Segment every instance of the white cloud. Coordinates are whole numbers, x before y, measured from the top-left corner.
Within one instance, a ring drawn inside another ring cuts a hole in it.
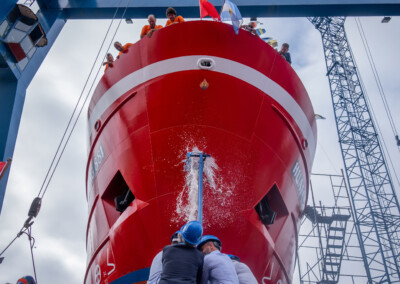
[[[11,240],[24,221],[31,202],[38,192],[74,106],[91,68],[109,21],[69,21],[30,86],[28,90],[11,172],[1,217],[0,248],[4,247],[8,240]],[[74,134],[44,199],[42,209],[32,231],[37,240],[37,246],[34,250],[40,283],[55,283],[64,284],[83,282],[86,261],[85,246],[87,211],[85,192],[85,173],[87,153],[86,112],[86,106]],[[268,35],[277,39],[279,43],[289,42],[294,68],[306,87],[313,103],[315,112],[325,116],[326,120],[318,121],[318,147],[313,172],[337,173],[343,166],[336,131],[320,35],[306,19],[286,19],[269,18],[263,20]],[[371,48],[396,124],[400,114],[396,109],[400,99],[398,93],[400,86],[397,69],[400,64],[400,56],[397,50],[400,40],[399,36],[400,18],[395,16],[389,24],[381,24],[379,18],[362,18],[364,29],[370,41]],[[400,169],[398,148],[393,146],[394,139],[385,121],[383,108],[378,106],[380,101],[373,83],[373,77],[369,74],[363,49],[354,27],[354,19],[349,19],[346,25],[350,42],[362,75],[379,121],[385,138],[390,147],[390,154],[396,162],[396,170]],[[14,282],[23,275],[32,274],[28,242],[25,237],[21,237],[6,253],[4,262],[0,266],[0,282]],[[146,20],[135,20],[133,25],[129,25],[124,22],[115,38],[123,43],[136,41]],[[166,19],[161,19],[157,24],[164,24]],[[111,48],[112,54],[117,55],[115,49]],[[106,50],[102,50],[101,55],[105,54]]]

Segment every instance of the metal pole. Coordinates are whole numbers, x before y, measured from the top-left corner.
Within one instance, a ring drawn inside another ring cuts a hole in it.
[[[199,160],[199,176],[198,195],[198,214],[197,218],[200,223],[202,224],[202,215],[203,207],[203,168],[204,166],[203,153],[200,153]]]
[[[188,152],[187,155],[187,159],[185,165],[185,171],[189,171],[190,169],[190,159],[193,157],[198,157],[199,159],[199,171],[198,190],[198,212],[197,221],[201,223],[202,223],[203,207],[203,176],[204,162],[209,155],[203,152],[198,153]]]

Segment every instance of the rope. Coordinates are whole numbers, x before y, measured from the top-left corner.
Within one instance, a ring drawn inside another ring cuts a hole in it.
[[[80,110],[77,116],[70,132],[68,136],[54,168],[53,172],[51,174],[48,182],[45,188],[41,197],[42,199],[48,188],[50,182],[53,176],[62,156],[64,152],[75,127],[86,103],[88,99],[92,89],[96,81],[96,79],[102,67],[102,65],[100,64],[94,79],[89,90],[87,94]],[[109,50],[122,21],[126,13],[126,11],[128,7],[131,0],[129,0],[116,29],[116,30],[113,36],[107,49],[108,50]],[[104,44],[106,38],[105,37],[97,55],[96,58],[84,87],[85,88],[89,79],[90,75],[91,75],[102,48]],[[82,97],[83,92],[83,88],[81,95]],[[63,138],[64,138],[66,132],[65,131]],[[111,26],[111,24],[110,23],[109,30]],[[108,35],[108,29],[106,36]],[[72,116],[71,118],[70,122],[72,120]],[[61,142],[59,146],[60,148],[61,144]],[[56,157],[54,157],[53,162],[55,158]]]
[[[378,72],[376,68],[374,60],[363,28],[360,18],[356,17],[355,20],[361,38],[363,43],[364,48],[366,52],[368,60],[370,64],[375,80],[378,87],[379,93],[382,99],[385,109],[387,115],[394,135],[396,138],[397,132],[396,127],[388,104],[385,93],[382,86]]]
[[[76,104],[67,125],[57,149],[51,163],[39,192],[37,196],[43,198],[49,184],[56,169],[58,164],[58,162],[61,158],[63,151],[59,156],[59,158],[55,166],[54,165],[53,173],[51,174],[46,186],[45,187],[46,181],[51,171],[57,156],[59,153],[60,149],[64,142],[64,140],[69,128],[77,110],[84,93],[84,91],[88,83],[100,54],[110,30],[119,9],[120,3],[121,5],[122,0],[120,1],[111,21],[103,40],[91,69],[83,88]],[[76,124],[75,123],[70,132],[72,133]],[[70,135],[69,135],[67,141],[66,139],[65,145],[68,143]],[[44,189],[44,191],[41,197],[41,193]],[[81,108],[81,110],[84,106],[84,103]],[[80,115],[76,119],[77,121]]]
[[[22,233],[23,227],[18,234],[16,236],[6,247],[0,254],[0,258],[2,256],[5,251],[9,248],[20,235],[21,231]]]
[[[359,76],[359,80],[366,99],[366,101],[371,111],[371,115],[372,117],[379,135],[378,136],[378,140],[382,143],[384,148],[382,152],[382,154],[385,160],[389,160],[392,170],[399,185],[400,187],[400,181],[398,176],[395,170],[391,157],[392,156],[385,153],[389,153],[387,146],[384,139],[376,116],[370,100],[369,101],[369,96],[367,92],[366,88],[361,77],[362,76]],[[356,63],[354,55],[350,47],[349,48],[350,52],[354,60],[355,67],[359,70],[359,69]],[[390,178],[390,173],[388,170],[388,174]],[[381,137],[382,139],[379,138]]]
[[[25,231],[25,233],[28,237],[30,243],[30,247],[32,263],[33,267],[35,280],[36,284],[38,284],[36,269],[34,258],[33,252],[33,248],[35,243],[35,239],[32,236],[32,227],[30,226],[27,231],[29,232],[27,234]]]
[[[29,214],[29,218],[25,221],[24,225],[16,236],[5,248],[0,254],[0,258],[5,252],[15,241],[18,238],[23,234],[27,235],[30,242],[31,255],[35,277],[36,283],[37,281],[36,268],[34,260],[33,251],[35,240],[31,234],[32,219],[37,216],[40,208],[40,203],[46,192],[59,163],[77,123],[79,118],[88,99],[92,89],[95,83],[100,70],[103,64],[100,64],[94,79],[89,90],[77,115],[66,139],[65,138],[77,111],[83,96],[84,91],[88,83],[102,50],[120,6],[122,0],[120,0],[103,40],[96,57],[86,81],[81,93],[75,106],[54,156],[38,194],[34,201],[39,198],[39,203],[36,207],[37,212],[33,215]],[[107,50],[109,50],[122,21],[126,13],[128,7],[131,0],[129,0],[126,6],[122,16],[108,46]],[[32,203],[31,208],[32,209],[34,203]],[[58,158],[56,162],[57,155]]]

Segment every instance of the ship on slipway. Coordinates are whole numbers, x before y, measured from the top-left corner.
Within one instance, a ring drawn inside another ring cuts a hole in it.
[[[105,73],[94,92],[88,111],[89,151],[87,170],[87,194],[89,213],[87,232],[87,270],[84,283],[146,283],[153,257],[166,245],[170,244],[170,236],[195,215],[198,208],[193,207],[193,193],[184,164],[188,152],[206,153],[211,156],[205,160],[203,199],[203,219],[204,233],[218,236],[221,240],[223,252],[235,255],[250,267],[259,283],[283,284],[292,282],[300,221],[307,200],[309,179],[316,146],[316,126],[313,109],[306,90],[292,67],[271,47],[258,37],[242,29],[237,36],[231,26],[223,23],[206,21],[192,21],[166,27],[132,45]]]

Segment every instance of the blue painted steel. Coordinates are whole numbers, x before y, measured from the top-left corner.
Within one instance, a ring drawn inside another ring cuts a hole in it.
[[[340,145],[342,152],[354,215],[356,229],[368,278],[368,283],[400,283],[400,206],[389,174],[376,130],[368,106],[344,28],[345,17],[316,17],[309,19],[316,28],[321,32],[332,98]]]
[[[243,17],[288,17],[311,16],[349,16],[396,15],[400,15],[400,0],[271,0],[267,1],[263,0],[234,0],[240,10]],[[186,18],[199,18],[199,7],[198,0],[155,0],[151,1],[143,0],[86,0],[88,1],[64,0],[53,1],[47,0],[39,0],[38,2],[49,9],[63,9],[68,18],[73,19],[89,19],[110,18],[114,15],[115,9],[121,1],[120,7],[124,7],[128,6],[126,17],[133,18],[146,18],[148,14],[152,13],[157,17],[165,18],[165,11],[168,6],[172,6],[176,8],[178,13],[182,15]],[[223,2],[222,0],[209,0],[219,10]]]
[[[202,225],[203,205],[203,175],[204,163],[207,157],[211,156],[203,152],[197,153],[192,152],[188,152],[187,154],[187,158],[185,166],[185,171],[189,171],[190,169],[191,158],[194,157],[198,157],[199,159],[199,174],[198,172],[199,177],[198,184],[198,212],[197,221],[201,223]]]
[[[59,11],[44,11],[38,13],[38,17],[46,33],[49,44],[43,48],[38,48],[34,55],[30,60],[23,72],[15,72],[10,68],[0,68],[0,88],[1,92],[0,115],[0,161],[5,161],[9,158],[12,158],[24,103],[26,94],[26,90],[61,30],[65,23],[62,13]],[[5,193],[8,175],[13,165],[7,172],[0,182],[0,213],[1,211]]]
[[[147,281],[150,273],[150,267],[142,269],[130,273],[125,275],[122,277],[111,282],[110,284],[130,284],[145,281]]]
[[[16,0],[1,0],[0,11],[0,24],[4,18],[5,18],[15,5],[15,3],[18,1]]]

